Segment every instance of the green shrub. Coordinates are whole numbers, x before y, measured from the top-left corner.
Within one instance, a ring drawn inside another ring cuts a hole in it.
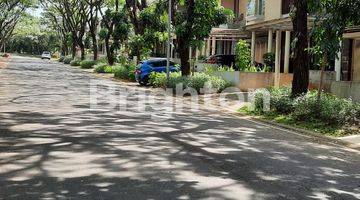
[[[183,76],[182,77],[181,72],[175,72],[171,73],[169,78],[168,87],[171,88],[176,89],[176,87],[180,84],[184,85],[183,86],[183,90],[184,89],[187,87],[188,83],[188,77]]]
[[[72,60],[73,60],[71,56],[66,56],[63,61],[64,61],[64,64],[70,64]]]
[[[159,73],[153,72],[150,76],[149,83],[154,87],[167,88],[165,87],[173,88],[175,89],[178,84],[183,84],[184,89],[185,88],[194,88],[197,92],[202,92],[202,89],[206,89],[216,91],[214,92],[219,92],[223,90],[227,87],[231,85],[230,84],[224,80],[216,76],[209,75],[205,73],[196,73],[192,76],[188,77],[183,77],[180,72],[171,73],[169,78],[169,82],[167,85],[166,74],[167,73]]]
[[[57,60],[60,62],[64,62],[65,57],[63,56],[62,56]]]
[[[135,81],[135,73],[134,75],[135,67],[137,66],[133,65],[124,65],[126,66],[121,65],[119,66],[114,67],[114,76],[117,78],[133,81]]]
[[[94,68],[94,72],[99,73],[105,73],[105,68],[109,65],[106,63],[99,63],[95,65]]]
[[[200,92],[201,88],[204,88],[205,84],[209,81],[210,77],[210,75],[203,73],[197,73],[188,78],[188,82],[187,87],[193,88],[197,91]]]
[[[274,88],[270,90],[271,97],[270,102],[270,106],[271,110],[277,113],[282,114],[287,114],[291,113],[294,109],[293,103],[293,99],[291,97],[291,88],[288,88],[284,87],[282,88],[277,88],[279,89]]]
[[[294,111],[292,114],[293,118],[297,120],[311,122],[321,121],[329,125],[342,126],[348,124],[352,124],[355,122],[357,113],[356,108],[358,106],[349,100],[336,97],[330,94],[322,94],[320,101],[318,101],[317,96],[317,92],[309,92],[309,93],[298,98],[294,102]]]
[[[107,57],[100,57],[99,59],[98,57],[97,63],[107,63],[108,59],[107,61]]]
[[[264,113],[266,110],[264,106],[264,100],[269,97],[265,95],[269,95],[270,94],[268,90],[266,89],[258,89],[252,94],[253,96],[253,100],[252,104],[253,108],[256,113]]]
[[[116,59],[119,64],[124,66],[125,64],[126,66],[128,59],[127,61],[127,57],[123,54],[119,54],[121,55],[118,55]]]
[[[251,63],[251,51],[248,44],[245,40],[240,40],[237,44],[235,49],[236,59],[236,66],[241,70],[239,71],[244,71]]]
[[[270,100],[270,110],[264,109],[264,96],[267,91],[266,89],[262,89],[258,90],[253,93],[254,100],[252,103],[253,110],[247,113],[261,115],[266,118],[280,122],[280,119],[286,119],[284,123],[295,125],[318,132],[339,136],[349,134],[356,133],[356,126],[358,129],[360,122],[360,103],[355,103],[348,99],[339,98],[333,95],[325,93],[322,94],[320,100],[318,100],[317,91],[311,91],[306,94],[295,99],[290,98],[291,93],[289,88],[281,88],[279,89],[271,89],[270,92],[271,97]]]
[[[254,66],[249,66],[245,68],[241,71],[250,72],[258,72],[258,68]]]
[[[80,66],[81,60],[80,60],[76,58],[70,62],[70,65],[73,66]]]
[[[85,61],[81,61],[80,64],[81,68],[84,69],[90,69],[98,62],[91,60],[83,60]]]
[[[275,53],[271,53],[273,52],[269,53],[265,53],[263,56],[264,63],[266,66],[273,67],[275,64]]]
[[[166,88],[167,84],[166,83],[166,73],[162,73],[152,72],[149,77],[149,84],[150,84],[154,87],[162,88]]]

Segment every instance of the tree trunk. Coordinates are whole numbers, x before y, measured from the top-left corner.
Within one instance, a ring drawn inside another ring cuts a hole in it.
[[[67,56],[68,54],[68,48],[66,42],[63,41],[62,48],[62,54],[63,56]]]
[[[76,56],[76,43],[74,42],[72,42],[72,58],[73,60]]]
[[[141,60],[141,54],[139,50],[137,50],[136,53],[137,58],[136,61],[137,66],[140,62]]]
[[[179,37],[178,43],[179,41],[179,51],[181,63],[181,68],[182,76],[188,76],[190,75],[190,71],[189,54],[189,48],[184,44],[184,40],[180,38]]]
[[[309,57],[308,53],[306,49],[308,46],[308,40],[307,17],[307,1],[301,0],[295,0],[294,6],[296,10],[295,15],[293,19],[293,24],[295,35],[297,39],[294,49],[294,71],[292,87],[292,97],[296,97],[305,93],[307,93],[308,89],[309,81]]]
[[[85,46],[81,39],[80,38],[78,42],[77,42],[80,48],[81,52],[81,60],[85,60]]]
[[[108,38],[105,38],[105,45],[107,57],[108,63],[109,65],[113,66],[115,62],[115,60],[113,55],[114,53],[113,54],[113,50],[114,49],[110,48],[110,42],[109,44],[110,37],[106,37]]]
[[[81,46],[81,60],[85,60],[85,47],[83,46]]]
[[[323,81],[324,77],[325,69],[328,63],[328,58],[327,53],[324,53],[323,62],[321,68],[320,77],[320,81],[318,91],[317,101],[320,103],[321,97],[323,86]]]
[[[98,60],[98,48],[96,34],[92,34],[92,38],[93,54],[93,59],[94,61]]]

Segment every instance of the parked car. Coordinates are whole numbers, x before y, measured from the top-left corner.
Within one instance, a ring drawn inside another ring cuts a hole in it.
[[[41,58],[42,59],[46,59],[50,60],[51,58],[51,53],[46,51],[42,53]]]
[[[206,60],[205,58],[205,63],[212,64],[216,64],[220,66],[234,66],[235,64],[235,55],[211,55],[213,56],[209,56]]]
[[[140,62],[135,71],[135,75],[137,82],[141,85],[147,85],[149,80],[149,77],[152,72],[166,72],[167,60],[162,58],[157,58],[159,59],[151,59]],[[175,72],[179,71],[179,69],[174,62],[170,62],[170,72]]]

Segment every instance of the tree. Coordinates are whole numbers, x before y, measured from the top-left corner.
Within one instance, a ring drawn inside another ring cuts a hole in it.
[[[89,7],[87,3],[83,0],[48,0],[54,7],[63,19],[64,25],[71,34],[72,48],[72,57],[75,58],[76,54],[76,49],[78,45],[81,50],[81,59],[84,60],[85,58],[85,45],[83,39],[85,34],[89,11]]]
[[[343,34],[347,26],[356,25],[360,25],[360,1],[346,0],[311,0],[309,6],[310,12],[314,14],[315,18],[315,24],[311,33],[315,43],[314,47],[311,50],[312,53],[321,57],[320,61],[321,67],[321,75],[318,94],[318,98],[320,101],[323,85],[323,78],[325,69],[329,62],[328,63],[329,58],[336,58],[339,50],[340,52],[340,41],[342,40]]]
[[[308,46],[308,26],[307,22],[308,6],[308,0],[294,0],[294,6],[292,16],[293,26],[295,37],[293,47],[293,58],[294,62],[293,67],[294,69],[292,87],[292,96],[296,97],[302,94],[307,93],[308,89],[309,81],[309,55],[307,50]]]
[[[0,16],[0,48],[2,48],[4,44],[4,42],[8,40],[12,35],[16,25],[19,21],[21,17],[24,13],[27,8],[34,6],[35,1],[31,0],[1,0],[0,3],[0,11],[1,9]]]
[[[112,66],[115,62],[115,50],[119,49],[121,45],[121,43],[125,41],[127,39],[129,32],[130,27],[129,26],[128,22],[127,17],[124,12],[119,11],[119,3],[120,2],[116,1],[115,6],[115,10],[114,10],[110,8],[105,11],[105,13],[103,13],[101,9],[99,10],[102,16],[101,27],[103,29],[101,29],[99,34],[100,38],[104,40],[105,42],[105,46],[107,55],[108,63]]]
[[[229,12],[219,5],[217,0],[175,0],[172,8],[174,15],[172,19],[173,24],[175,28],[176,38],[177,36],[178,51],[180,55],[181,63],[181,71],[183,76],[187,76],[190,75],[189,48],[193,46],[196,47],[200,46],[204,38],[208,37],[211,31],[212,27],[214,27],[227,22],[228,16],[231,16]]]
[[[143,38],[144,32],[144,28],[143,20],[140,19],[140,13],[142,13],[142,11],[148,7],[147,2],[146,0],[125,0],[125,7],[127,11],[127,15],[129,16],[131,24],[132,24],[135,36],[133,37],[132,44],[132,48],[135,52],[133,53],[137,56],[138,60],[136,61],[139,61],[141,57],[141,51],[143,50],[144,46],[142,46],[143,43],[137,41],[145,41],[144,36]]]
[[[9,52],[15,52],[31,54],[39,55],[44,51],[50,51],[54,52],[60,50],[60,44],[58,41],[59,36],[57,32],[51,29],[53,27],[47,27],[48,23],[44,23],[40,18],[32,16],[26,13],[17,24],[13,32],[13,36],[11,38],[7,43],[7,48]]]
[[[86,0],[86,1],[89,6],[89,12],[88,23],[91,39],[92,37],[92,39],[93,59],[96,60],[98,59],[98,49],[97,34],[99,22],[99,18],[98,15],[102,6],[104,2],[104,0]]]
[[[69,47],[72,43],[71,38],[71,34],[70,36],[68,26],[66,21],[59,12],[54,5],[54,4],[55,3],[50,0],[44,0],[46,1],[41,1],[41,5],[43,9],[42,17],[43,15],[43,20],[47,22],[44,23],[51,25],[52,29],[57,31],[60,36],[61,40],[61,54],[65,56],[69,54]]]
[[[135,56],[140,56],[138,60],[142,59],[143,56],[149,54],[151,51],[154,55],[158,53],[158,50],[161,45],[167,38],[166,27],[167,29],[166,15],[163,6],[157,3],[149,6],[142,10],[139,14],[138,20],[142,25],[142,34],[137,34],[130,38],[129,46],[131,50],[131,54]]]

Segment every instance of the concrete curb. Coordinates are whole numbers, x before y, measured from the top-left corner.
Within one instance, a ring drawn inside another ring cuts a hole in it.
[[[251,120],[260,123],[271,126],[276,127],[289,131],[296,132],[292,134],[297,134],[305,136],[309,136],[322,142],[324,142],[339,146],[345,147],[356,150],[360,150],[360,145],[358,145],[333,137],[322,135],[318,133],[312,131],[294,127],[276,122],[270,120],[262,119],[258,117],[255,117],[243,114],[230,109],[223,108],[217,105],[211,104],[211,106],[215,107],[217,111],[222,113],[236,117],[246,117]],[[126,87],[136,87],[130,82],[124,81],[120,79],[117,79],[107,74],[98,74],[88,70],[84,70],[79,68],[79,70],[86,72],[96,77],[101,78],[107,79],[121,84],[125,84]],[[158,93],[163,90],[162,89],[148,87],[142,89],[145,90],[153,92]],[[200,100],[198,104],[205,105],[204,101]],[[186,97],[182,97],[180,98],[186,99]],[[214,94],[215,97],[218,94]],[[140,89],[139,87],[135,89]],[[180,97],[175,97],[178,98]]]
[[[321,140],[321,141],[329,143],[346,147],[357,150],[360,150],[360,145],[358,145],[348,142],[342,140],[338,138],[333,137],[324,135],[322,135],[313,131],[308,130],[295,127],[294,127],[269,120],[259,118],[246,115],[245,114],[237,113],[237,115],[242,116],[246,116],[250,118],[251,120],[258,121],[262,123],[267,124],[273,126],[279,127],[290,131],[293,131],[302,135],[313,137],[313,138]]]

